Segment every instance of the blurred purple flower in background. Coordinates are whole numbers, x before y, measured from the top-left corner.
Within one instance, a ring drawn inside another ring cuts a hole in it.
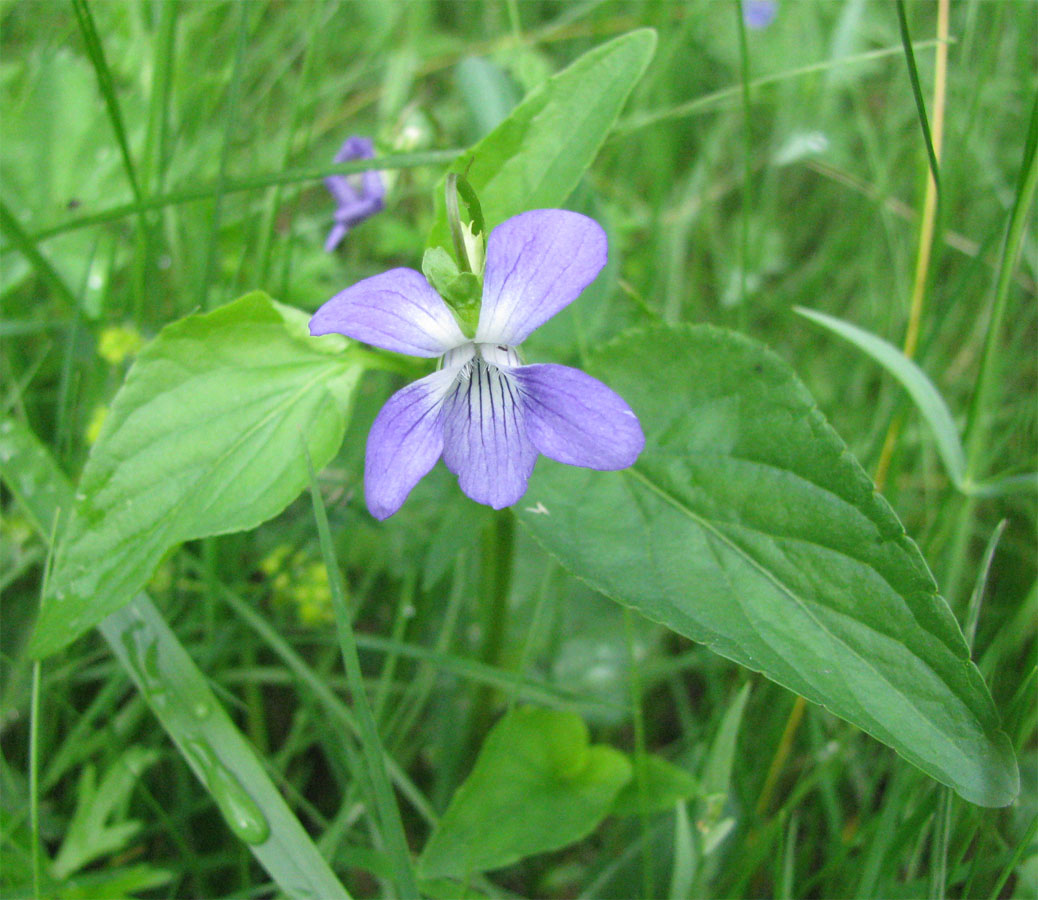
[[[576,369],[556,364],[523,365],[516,348],[532,332],[575,300],[600,272],[608,257],[604,230],[589,217],[561,209],[534,210],[510,218],[494,229],[487,242],[482,304],[475,336],[467,338],[442,298],[418,271],[401,267],[364,280],[339,293],[320,308],[310,321],[311,335],[339,333],[390,351],[441,360],[438,370],[394,393],[376,417],[367,441],[364,490],[370,512],[383,520],[398,510],[412,489],[441,457],[468,497],[497,509],[514,504],[523,496],[539,453],[566,464],[601,470],[623,469],[634,463],[645,444],[640,422],[622,398],[599,381]]]
[[[745,23],[748,27],[755,29],[762,29],[768,26],[774,20],[777,10],[777,2],[773,0],[745,0],[743,7],[743,15]]]
[[[383,209],[384,204],[385,188],[381,174],[373,169],[356,175],[333,175],[325,178],[326,187],[335,199],[334,225],[326,240],[324,249],[331,253],[346,235],[351,228]],[[338,163],[361,159],[370,159],[374,157],[374,148],[371,139],[358,136],[350,136],[333,159]]]

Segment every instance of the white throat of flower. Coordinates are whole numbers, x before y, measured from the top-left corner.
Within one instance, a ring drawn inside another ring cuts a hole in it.
[[[449,350],[440,358],[439,367],[444,370],[455,369],[463,379],[469,374],[473,365],[484,365],[498,369],[504,369],[522,366],[522,361],[517,348],[502,344],[468,342]]]

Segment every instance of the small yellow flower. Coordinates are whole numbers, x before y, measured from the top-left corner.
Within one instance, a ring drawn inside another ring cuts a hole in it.
[[[322,563],[311,559],[305,550],[293,551],[290,545],[282,544],[274,548],[260,563],[259,568],[268,578],[275,603],[293,608],[300,624],[310,627],[329,624],[333,619],[331,594],[326,572]]]
[[[129,357],[135,356],[143,344],[143,338],[137,329],[130,324],[120,326],[109,326],[102,330],[98,342],[98,355],[112,366],[120,365]]]
[[[85,438],[89,446],[96,443],[109,411],[107,406],[103,404],[98,404],[93,410],[85,431]]]

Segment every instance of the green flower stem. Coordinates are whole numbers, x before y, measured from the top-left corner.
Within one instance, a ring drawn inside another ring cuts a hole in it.
[[[479,594],[483,631],[480,661],[489,666],[500,667],[502,651],[508,631],[508,597],[511,581],[514,552],[514,517],[508,508],[495,512],[483,535]],[[475,752],[477,742],[489,728],[493,715],[494,688],[485,684],[478,687],[467,732],[467,746]]]

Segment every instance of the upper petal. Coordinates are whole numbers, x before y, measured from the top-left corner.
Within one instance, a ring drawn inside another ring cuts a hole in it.
[[[467,341],[442,299],[419,272],[406,268],[398,268],[363,280],[336,295],[318,309],[310,321],[310,334],[315,335],[338,333],[384,349],[421,357],[435,357]]]
[[[341,146],[333,160],[338,163],[350,161],[355,159],[370,158],[374,157],[374,144],[370,138],[355,135],[347,138]]]
[[[476,341],[517,346],[534,330],[576,299],[604,267],[607,259],[607,239],[604,231],[593,219],[570,211],[547,209],[526,212],[511,218],[496,227],[488,237],[482,306]]]
[[[478,357],[469,364],[445,401],[442,414],[444,433],[443,459],[448,469],[458,475],[460,488],[472,499],[498,509],[514,504],[524,494],[538,454],[526,435],[521,401],[516,386],[507,374]]]
[[[527,434],[539,453],[563,463],[601,470],[623,469],[633,464],[644,446],[645,440],[638,418],[620,396],[596,379],[577,369],[553,364],[540,364],[520,367],[509,371],[522,393]]]
[[[384,519],[397,511],[415,485],[435,464],[443,449],[443,430],[440,417],[442,403],[457,374],[456,370],[440,370],[406,386],[391,397],[376,417],[368,436],[365,465],[365,497],[370,512],[378,519]]]

